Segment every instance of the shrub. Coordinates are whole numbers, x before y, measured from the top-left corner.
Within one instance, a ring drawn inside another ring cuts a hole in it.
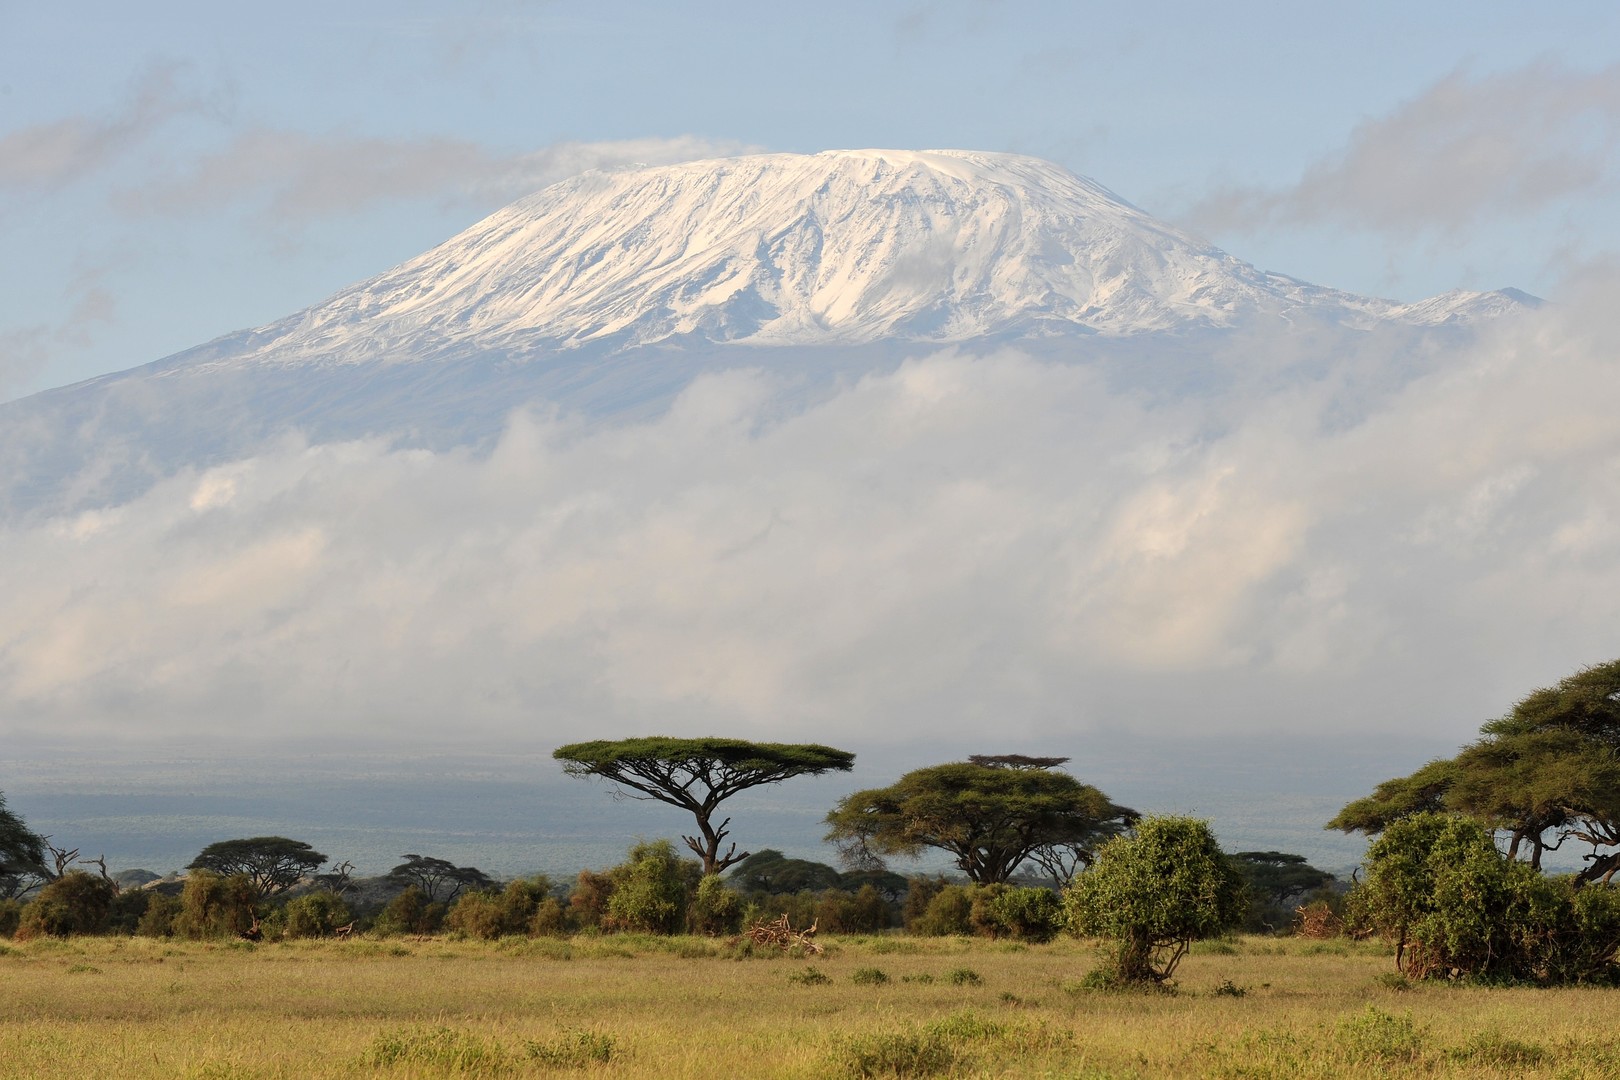
[[[15,936],[22,939],[44,936],[63,937],[78,934],[93,934],[105,931],[110,923],[116,888],[111,882],[81,871],[70,871],[45,885],[32,901],[23,908]]]
[[[972,921],[973,894],[970,887],[958,885],[941,885],[930,898],[923,913],[909,924],[907,929],[916,934],[926,936],[969,935],[973,932]]]
[[[658,934],[674,934],[684,928],[688,899],[696,884],[697,865],[680,860],[669,840],[637,843],[630,848],[628,861],[612,871],[614,887],[608,901],[604,928]]]
[[[1216,935],[1238,924],[1245,911],[1247,887],[1221,851],[1207,822],[1185,817],[1144,817],[1133,836],[1113,838],[1100,849],[1092,869],[1076,878],[1064,902],[1070,928],[1074,933],[1112,938],[1116,946],[1109,962],[1116,977],[1124,983],[1159,982],[1170,977],[1193,940]]]
[[[1334,1045],[1344,1057],[1356,1062],[1390,1062],[1400,1060],[1413,1061],[1421,1055],[1423,1039],[1409,1013],[1397,1017],[1368,1004],[1362,1012],[1340,1021],[1334,1029]]]
[[[568,1031],[545,1041],[525,1040],[524,1057],[550,1067],[583,1070],[592,1066],[611,1062],[618,1053],[617,1043],[613,1036],[602,1032],[581,1029]]]
[[[245,875],[221,876],[207,870],[193,870],[187,877],[180,899],[181,910],[173,922],[173,933],[194,940],[247,933],[254,924],[258,891],[252,880]]]
[[[1062,902],[1051,890],[1040,887],[1021,887],[1006,885],[985,885],[974,891],[970,913],[970,922],[975,931],[984,936],[1036,942],[1050,941],[1063,926]]]
[[[863,967],[855,971],[852,975],[852,981],[858,985],[882,985],[891,981],[888,975],[880,969],[875,967]]]
[[[931,877],[919,875],[907,879],[907,887],[901,911],[902,924],[909,932],[920,933],[915,928],[916,924],[925,918],[929,905],[935,896],[947,886],[947,882],[940,876]]]
[[[149,892],[146,906],[134,930],[135,934],[145,937],[160,938],[172,936],[174,932],[174,925],[182,909],[181,901],[177,898],[156,892]]]
[[[1397,944],[1397,968],[1414,979],[1458,976],[1551,984],[1610,981],[1620,940],[1620,896],[1609,888],[1575,888],[1570,878],[1546,878],[1526,864],[1501,857],[1488,830],[1475,820],[1427,811],[1393,822],[1369,848],[1366,881],[1351,894],[1352,918]]]
[[[832,982],[831,978],[814,966],[810,965],[800,972],[790,973],[787,977],[789,982],[804,985],[824,985]]]
[[[569,897],[569,914],[571,922],[577,927],[583,929],[598,929],[607,916],[608,906],[614,887],[613,879],[608,875],[584,869],[578,876]]]
[[[139,889],[130,889],[114,894],[109,917],[108,930],[115,933],[130,935],[135,933],[141,920],[150,904],[152,897],[158,894]]]
[[[569,911],[555,895],[548,895],[538,902],[527,924],[527,931],[530,936],[563,936],[569,932]]]
[[[843,890],[829,890],[823,893],[816,906],[814,918],[821,930],[836,933],[870,933],[886,929],[890,924],[890,908],[875,885],[865,884],[853,893]]]
[[[449,909],[444,922],[445,928],[453,933],[481,940],[494,940],[502,935],[502,907],[499,895],[488,891],[476,890],[463,893]]]
[[[711,874],[703,877],[691,899],[688,912],[689,929],[694,934],[717,935],[738,931],[743,911],[741,898],[717,875]]]
[[[292,938],[318,938],[324,936],[336,927],[349,923],[354,918],[340,897],[329,891],[322,890],[305,894],[289,901],[285,907],[284,936]]]
[[[10,938],[14,936],[20,922],[21,913],[24,905],[16,899],[7,898],[0,901],[0,938]]]
[[[446,904],[430,902],[426,893],[419,886],[411,885],[394,897],[378,916],[372,928],[375,932],[384,936],[407,934],[421,935],[435,933],[442,928],[447,910]]]

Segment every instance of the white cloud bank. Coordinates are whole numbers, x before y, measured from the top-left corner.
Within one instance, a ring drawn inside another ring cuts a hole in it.
[[[1350,356],[1319,379],[1278,379],[1261,340],[1246,343],[1244,362],[1268,388],[1164,405],[1108,386],[1095,370],[1004,354],[979,360],[946,352],[868,377],[801,411],[781,409],[784,386],[765,374],[734,371],[701,378],[659,419],[608,428],[545,413],[519,413],[491,455],[396,450],[378,441],[310,447],[292,441],[250,460],[172,479],[118,508],[0,532],[0,713],[17,732],[94,738],[217,735],[288,739],[449,734],[472,747],[642,732],[722,732],[863,746],[971,741],[1073,753],[1087,731],[1468,734],[1533,686],[1617,653],[1620,638],[1620,337],[1595,288],[1590,305],[1577,299],[1498,328],[1466,352]]]

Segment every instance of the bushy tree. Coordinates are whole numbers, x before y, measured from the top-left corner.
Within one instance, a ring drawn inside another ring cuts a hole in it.
[[[1592,847],[1576,883],[1607,882],[1620,868],[1620,756],[1620,659],[1582,669],[1549,688],[1537,689],[1518,702],[1507,716],[1483,724],[1480,739],[1464,747],[1455,758],[1432,761],[1410,776],[1384,782],[1368,797],[1349,803],[1327,827],[1375,835],[1408,816],[1430,811],[1463,813],[1503,836],[1510,857],[1523,858],[1539,870],[1544,853],[1573,838]]]
[[[442,927],[447,911],[446,904],[431,901],[419,887],[412,885],[404,889],[389,902],[377,918],[373,928],[382,935],[408,934],[421,935],[435,933]]]
[[[702,876],[696,865],[681,860],[668,840],[636,843],[630,850],[628,861],[612,871],[614,886],[607,904],[605,928],[658,934],[675,934],[684,927],[689,898]]]
[[[34,899],[24,907],[15,936],[23,939],[42,936],[65,937],[73,935],[102,933],[108,928],[117,891],[111,881],[80,871],[69,871],[45,885]]]
[[[577,929],[594,931],[602,928],[608,912],[608,903],[615,885],[611,875],[587,869],[580,872],[569,895],[568,907],[570,921]]]
[[[149,892],[146,905],[136,925],[134,932],[137,936],[156,938],[165,938],[174,935],[174,925],[182,911],[182,904],[179,898],[155,892]]]
[[[553,905],[553,910],[560,913],[561,907],[554,897],[552,883],[543,874],[531,878],[514,880],[498,891],[487,889],[463,893],[447,913],[444,926],[451,931],[471,937],[490,940],[505,936],[525,935],[535,932],[537,917],[547,905]],[[551,925],[547,932],[555,932],[555,918],[541,919],[542,925]]]
[[[1020,758],[1035,765],[996,764],[1008,758],[982,758],[976,761],[939,765],[911,771],[890,787],[856,792],[846,797],[827,815],[828,841],[836,845],[847,864],[876,867],[886,855],[919,856],[927,847],[947,851],[970,881],[985,884],[1003,882],[1037,852],[1055,846],[1072,845],[1082,849],[1117,833],[1137,817],[1134,810],[1112,803],[1101,791],[1045,764],[1066,759]]]
[[[316,851],[307,843],[276,836],[269,836],[223,841],[208,845],[188,866],[188,870],[204,870],[223,877],[244,876],[252,883],[257,899],[263,899],[292,887],[326,863],[328,857]]]
[[[46,843],[44,838],[28,829],[21,818],[6,807],[4,794],[0,791],[0,898],[16,898],[30,891],[49,877],[46,868]]]
[[[659,736],[618,740],[599,740],[561,746],[552,753],[569,776],[603,778],[618,785],[617,792],[631,798],[661,801],[685,809],[695,817],[698,835],[681,838],[702,861],[703,874],[718,874],[748,856],[747,851],[738,855],[734,842],[723,855],[719,848],[728,834],[729,817],[716,823],[714,818],[721,804],[741,791],[798,777],[852,769],[854,754],[816,744],[774,744],[713,737],[686,739]]]
[[[742,900],[719,875],[710,874],[701,879],[688,904],[688,923],[691,933],[714,936],[738,931],[743,909]]]
[[[1466,977],[1549,983],[1609,981],[1620,940],[1620,891],[1604,888],[1575,889],[1570,878],[1546,878],[1526,863],[1503,857],[1485,825],[1466,816],[1426,811],[1392,822],[1368,849],[1365,880],[1351,893],[1350,904],[1355,919],[1397,944],[1396,965],[1413,978]]]
[[[1069,929],[1077,935],[1110,938],[1116,947],[1111,960],[1113,976],[1124,983],[1162,981],[1170,977],[1194,940],[1215,936],[1239,924],[1245,911],[1247,888],[1222,851],[1206,821],[1184,817],[1150,817],[1142,820],[1132,836],[1116,838],[1102,846],[1090,871],[1077,877],[1064,901]]]
[[[173,931],[177,936],[193,939],[202,939],[249,934],[257,923],[256,905],[259,899],[259,891],[253,880],[243,873],[223,876],[208,870],[194,870],[187,876],[180,900],[181,910],[173,921]]]
[[[842,889],[832,889],[821,892],[815,910],[814,921],[821,931],[835,933],[873,933],[885,929],[891,924],[893,915],[890,905],[875,886],[866,883],[853,892]]]
[[[968,886],[939,882],[937,888],[929,888],[921,894],[927,898],[914,905],[907,904],[912,914],[906,923],[908,932],[921,936],[972,935],[973,890]]]
[[[1047,888],[998,884],[978,887],[973,891],[969,920],[975,933],[983,937],[1002,938],[1040,943],[1050,941],[1062,928],[1065,920],[1062,903],[1057,894]]]
[[[353,921],[353,914],[337,893],[326,890],[318,890],[294,898],[285,905],[284,935],[291,938],[319,938]]]

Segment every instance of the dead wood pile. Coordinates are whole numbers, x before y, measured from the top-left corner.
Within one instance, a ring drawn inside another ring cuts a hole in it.
[[[744,936],[758,945],[773,945],[786,950],[796,948],[807,954],[818,954],[823,950],[813,939],[817,931],[819,919],[803,930],[793,930],[788,915],[784,914],[772,923],[758,923],[744,932]]]

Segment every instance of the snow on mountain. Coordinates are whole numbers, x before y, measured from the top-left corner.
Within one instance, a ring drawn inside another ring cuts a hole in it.
[[[0,518],[106,505],[138,493],[178,469],[232,460],[296,431],[313,443],[378,435],[430,447],[489,444],[519,405],[543,400],[589,416],[654,414],[704,371],[747,365],[780,371],[807,394],[887,367],[936,344],[1009,345],[1056,361],[1107,365],[1115,376],[1172,396],[1222,384],[1220,337],[1236,329],[1303,325],[1352,333],[1394,326],[1405,333],[1451,332],[1536,301],[1517,292],[1450,293],[1410,306],[1354,295],[1261,271],[1145,213],[1088,180],[1032,157],[970,151],[870,151],[745,157],[583,174],[514,203],[438,247],[287,319],[213,341],[154,363],[0,405]]]
[[[956,342],[992,336],[1125,335],[1229,326],[1257,315],[1311,314],[1350,325],[1385,319],[1429,323],[1513,304],[1504,294],[1453,294],[1405,306],[1331,290],[1261,271],[1145,213],[1095,183],[1037,158],[980,152],[867,150],[754,156],[583,174],[511,205],[423,255],[215,352],[215,364],[418,360],[480,352],[509,356],[598,344],[621,350],[658,343],[715,342],[773,345],[863,344],[885,340]]]

